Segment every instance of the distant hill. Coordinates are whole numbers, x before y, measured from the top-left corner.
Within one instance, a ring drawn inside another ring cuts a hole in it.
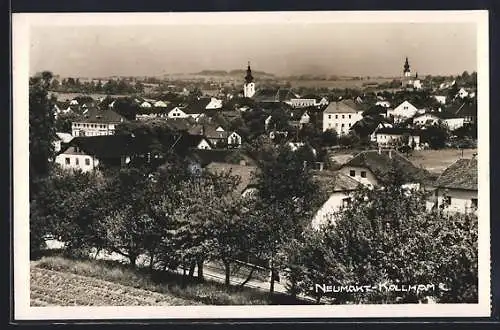
[[[238,69],[236,70],[227,71],[223,70],[203,70],[199,72],[195,73],[192,73],[192,75],[209,76],[243,76],[246,74],[246,70]],[[251,70],[253,75],[264,76],[273,77],[276,75],[262,71]]]

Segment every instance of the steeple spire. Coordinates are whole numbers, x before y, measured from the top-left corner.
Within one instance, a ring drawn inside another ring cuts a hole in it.
[[[248,64],[247,71],[245,79],[246,83],[251,83],[253,81],[253,77],[251,71],[250,65],[250,61],[248,61]]]
[[[408,58],[407,56],[405,62],[404,66],[404,70],[405,74],[406,72],[410,72],[410,68],[408,60]]]

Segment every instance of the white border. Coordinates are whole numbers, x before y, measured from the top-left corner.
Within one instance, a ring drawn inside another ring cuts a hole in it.
[[[13,14],[13,102],[14,208],[14,240],[15,244],[14,263],[14,316],[15,320],[90,319],[207,318],[329,318],[352,317],[361,318],[378,317],[487,317],[491,315],[490,300],[490,256],[489,138],[489,57],[488,14],[486,10],[469,11],[329,12],[284,12],[182,13],[115,13]],[[125,21],[127,25],[139,25],[172,24],[177,25],[208,24],[254,24],[339,23],[441,23],[462,22],[477,23],[478,112],[479,170],[480,213],[479,231],[479,304],[448,304],[426,305],[415,304],[375,305],[308,306],[192,306],[152,307],[29,307],[29,248],[28,139],[29,134],[28,98],[30,26],[107,25],[123,26]]]

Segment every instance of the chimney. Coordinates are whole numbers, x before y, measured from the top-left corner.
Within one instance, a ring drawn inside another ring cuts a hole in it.
[[[382,150],[381,149],[383,148],[379,147],[378,150],[378,154],[380,155]]]
[[[389,158],[392,159],[392,149],[390,149],[389,152]]]

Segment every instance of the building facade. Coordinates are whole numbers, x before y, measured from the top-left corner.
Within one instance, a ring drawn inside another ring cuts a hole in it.
[[[337,102],[331,102],[328,106],[323,113],[323,131],[334,129],[338,135],[344,135],[348,134],[351,127],[357,122],[362,119],[362,111],[359,111],[351,107],[341,100]]]
[[[250,66],[250,62],[249,61],[247,69],[247,73],[245,77],[244,90],[243,88],[244,96],[245,97],[252,98],[255,94],[255,83],[254,83],[252,74]]]

